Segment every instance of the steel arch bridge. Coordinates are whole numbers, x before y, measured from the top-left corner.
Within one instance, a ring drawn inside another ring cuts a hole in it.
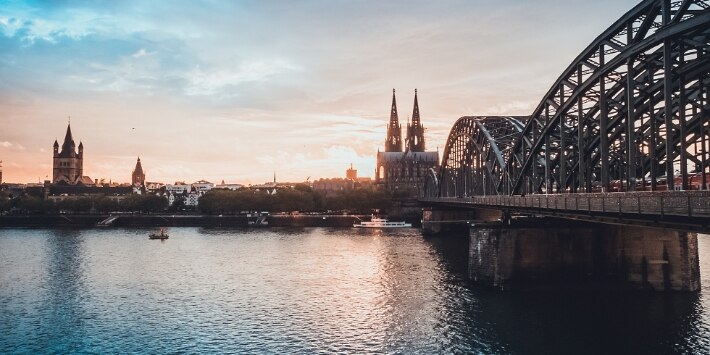
[[[454,125],[448,138],[440,171],[439,186],[439,195],[445,197],[485,195],[503,193],[510,191],[511,182],[508,178],[506,162],[510,157],[515,140],[522,134],[526,117],[505,117],[493,116],[487,117],[467,116],[459,119]]]
[[[529,117],[462,117],[454,125],[448,137],[440,170],[431,174],[426,184],[426,198],[451,197],[652,190],[707,190],[710,183],[710,104],[707,97],[710,84],[710,0],[644,0],[625,14],[591,43],[560,75]]]

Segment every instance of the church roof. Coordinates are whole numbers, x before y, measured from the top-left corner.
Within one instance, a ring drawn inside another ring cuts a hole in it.
[[[71,157],[74,153],[75,155],[74,147],[75,149],[75,143],[72,136],[70,125],[68,125],[64,141],[62,145],[62,148],[60,154],[59,152],[59,157],[64,158]]]
[[[136,165],[133,173],[135,174],[142,175],[143,173],[142,165],[139,157],[138,157]]]
[[[77,183],[81,183],[82,185],[89,186],[94,186],[95,184],[94,180],[90,179],[92,178],[88,176],[82,176],[77,182]]]

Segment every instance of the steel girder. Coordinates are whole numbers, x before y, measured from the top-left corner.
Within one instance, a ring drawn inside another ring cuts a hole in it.
[[[439,189],[440,185],[438,171],[432,168],[427,171],[427,175],[424,181],[424,189],[423,196],[426,198],[434,198],[439,197]]]
[[[426,195],[445,197],[508,194],[513,181],[507,171],[505,163],[509,157],[513,143],[520,135],[527,117],[501,117],[497,116],[479,117],[466,116],[457,120],[449,135],[440,168],[438,181],[430,178],[431,182],[427,183],[428,189]],[[430,190],[437,189],[436,193]]]
[[[709,114],[708,91],[710,84],[710,1],[698,0],[648,0],[642,2],[623,16],[586,48],[557,80],[534,111],[521,133],[513,143],[503,167],[496,166],[501,161],[486,150],[480,158],[471,158],[469,168],[477,170],[476,159],[484,159],[486,163],[482,171],[491,181],[477,187],[510,194],[628,190],[641,188],[656,189],[664,183],[667,189],[689,189],[689,176],[696,172],[707,172],[710,164]],[[441,175],[441,196],[451,196],[445,189],[448,178],[455,182],[453,171],[465,172],[466,167],[454,160],[470,152],[455,134],[462,117],[455,125],[446,147]],[[507,179],[512,181],[510,190],[501,190],[501,181]],[[463,193],[487,194],[485,190],[470,191],[466,188]],[[704,173],[701,189],[707,189]],[[454,159],[450,161],[446,153],[452,151]]]

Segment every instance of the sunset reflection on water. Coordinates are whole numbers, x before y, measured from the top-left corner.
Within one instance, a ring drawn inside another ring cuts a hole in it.
[[[708,347],[710,308],[706,305],[710,281],[703,284],[701,294],[618,294],[602,292],[500,292],[479,287],[466,281],[467,237],[424,238],[417,229],[388,230],[320,228],[222,229],[172,228],[166,242],[149,240],[145,229],[67,230],[0,230],[0,345],[0,353],[75,352],[115,353],[214,352],[440,353],[445,352],[522,353],[591,353],[611,348],[620,351],[667,352],[695,352]],[[708,280],[710,243],[700,238],[701,271]]]

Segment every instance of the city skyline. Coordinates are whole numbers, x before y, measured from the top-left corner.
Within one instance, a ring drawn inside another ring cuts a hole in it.
[[[361,176],[374,176],[376,152],[383,149],[392,88],[396,88],[401,124],[411,115],[416,87],[429,149],[443,146],[452,123],[463,115],[529,115],[558,75],[595,36],[637,2],[570,2],[563,3],[514,1],[503,4],[488,1],[402,4],[307,2],[297,4],[257,3],[160,5],[128,2],[75,6],[3,1],[0,11],[0,101],[3,129],[0,135],[0,160],[4,161],[4,182],[33,182],[52,175],[51,143],[62,138],[70,115],[75,136],[80,137],[86,148],[85,175],[128,182],[137,156],[142,158],[148,181],[206,180],[256,184],[271,180],[274,170],[283,182],[340,176],[352,162]],[[588,14],[569,29],[568,18],[578,13]]]

